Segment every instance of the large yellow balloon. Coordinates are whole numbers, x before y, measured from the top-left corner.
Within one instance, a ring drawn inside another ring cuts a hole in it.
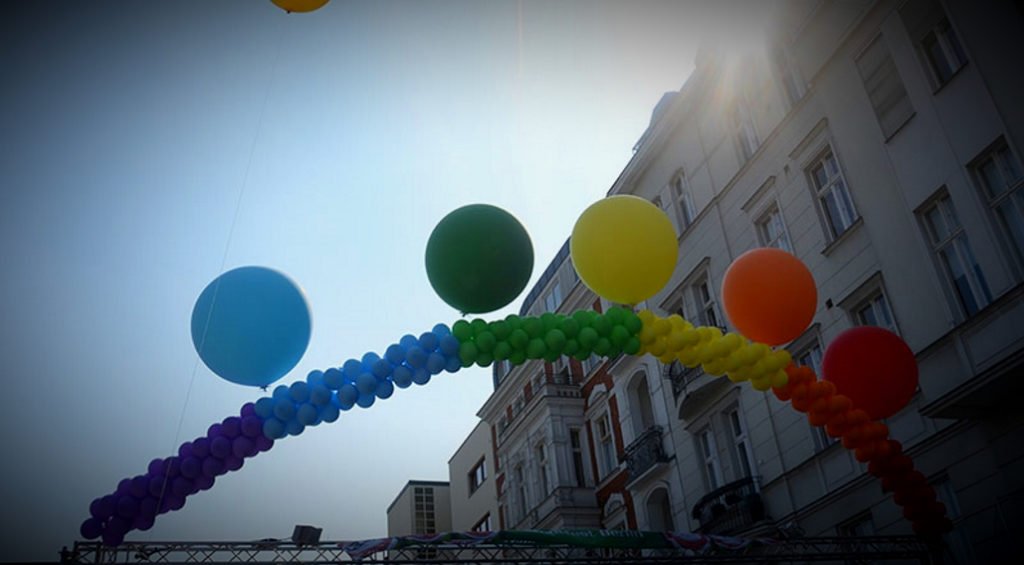
[[[636,304],[656,294],[669,280],[675,267],[678,253],[677,236],[667,215],[649,201],[632,195],[615,195],[598,201],[583,212],[574,227],[570,242],[570,250],[574,265],[584,283],[603,298],[621,304]]]
[[[312,12],[324,6],[329,0],[272,0],[273,3],[282,9],[288,12]]]

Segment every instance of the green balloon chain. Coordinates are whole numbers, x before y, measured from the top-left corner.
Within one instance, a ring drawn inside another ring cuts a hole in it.
[[[507,361],[513,366],[522,364],[529,360],[541,360],[553,362],[565,354],[583,362],[592,355],[615,357],[621,354],[635,355],[641,348],[640,334],[643,326],[640,317],[629,309],[621,307],[613,307],[603,314],[590,310],[575,311],[571,316],[546,312],[539,316],[527,316],[509,315],[503,320],[489,322],[482,319],[459,320],[452,325],[452,335],[460,342],[459,355],[463,367],[478,366],[487,367],[496,361]]]

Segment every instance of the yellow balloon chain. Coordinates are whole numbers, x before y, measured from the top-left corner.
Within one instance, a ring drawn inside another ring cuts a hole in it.
[[[725,334],[717,327],[695,327],[677,314],[662,318],[649,310],[637,313],[643,323],[639,336],[641,348],[638,354],[649,353],[665,364],[677,361],[689,368],[701,366],[705,373],[714,376],[725,376],[733,382],[749,381],[755,390],[766,391],[773,387],[780,388],[787,384],[788,376],[785,369],[791,362],[791,354],[783,349],[773,350],[765,344],[753,342],[738,334],[731,332]]]

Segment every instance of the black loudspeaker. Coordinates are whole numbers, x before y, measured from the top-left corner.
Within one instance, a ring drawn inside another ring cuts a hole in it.
[[[319,543],[322,530],[323,529],[305,525],[296,525],[293,532],[292,541],[297,545],[315,545]]]

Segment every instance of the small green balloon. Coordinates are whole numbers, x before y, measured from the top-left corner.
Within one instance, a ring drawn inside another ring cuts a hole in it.
[[[579,349],[579,344],[577,340],[573,339],[567,339],[563,348],[563,353],[570,356],[574,355]]]
[[[527,358],[525,350],[521,349],[513,350],[509,357],[509,361],[511,365],[516,366],[521,365],[525,362]]]
[[[628,311],[623,322],[624,325],[631,335],[637,335],[642,329],[643,322],[634,312]]]
[[[552,329],[547,332],[544,339],[549,351],[554,351],[560,353],[564,348],[566,341],[566,336],[560,329]]]
[[[499,341],[495,346],[492,352],[495,360],[503,361],[509,359],[512,352],[512,348],[507,341]]]
[[[579,349],[576,353],[572,354],[573,358],[579,361],[584,361],[590,357],[592,352],[588,349]]]
[[[461,342],[469,341],[473,335],[472,327],[468,321],[461,319],[453,323],[452,332],[453,336]]]
[[[619,347],[613,344],[611,344],[607,353],[607,358],[613,358],[619,356],[622,352],[622,348]]]
[[[443,218],[434,229],[427,242],[425,257],[428,279],[439,296],[447,303],[463,313],[484,313],[494,311],[511,303],[524,289],[533,271],[534,253],[529,236],[519,221],[505,210],[487,204],[473,204],[456,209]]]
[[[542,358],[547,362],[552,363],[556,361],[562,355],[558,352],[549,350]]]
[[[604,337],[600,337],[594,346],[593,350],[597,355],[602,356],[607,356],[611,348],[611,343],[609,339]]]
[[[599,315],[593,322],[592,327],[603,337],[609,337],[612,329],[612,324],[608,317]]]
[[[622,348],[631,336],[627,329],[622,325],[615,325],[612,329],[610,339],[613,345],[619,348]]]
[[[526,350],[527,357],[531,359],[541,359],[547,352],[545,341],[539,338],[534,338],[530,340]]]
[[[479,353],[477,346],[471,341],[461,342],[459,353],[460,357],[464,363],[467,362],[471,364],[475,361]]]
[[[543,325],[543,329],[545,333],[549,331],[558,327],[559,321],[559,317],[553,313],[548,312],[541,315],[540,318]]]
[[[639,339],[636,337],[630,337],[627,341],[623,348],[623,352],[629,355],[634,355],[639,352],[641,344]]]
[[[522,325],[522,321],[521,317],[515,314],[511,314],[505,317],[505,321],[511,330],[519,329]]]
[[[482,352],[491,352],[497,343],[497,341],[494,335],[488,331],[484,331],[477,335],[474,340],[478,348]]]
[[[591,317],[589,311],[584,310],[580,310],[574,313],[572,317],[578,324],[581,329],[589,326],[591,321]]]
[[[488,321],[478,318],[471,321],[471,326],[474,336],[477,336],[484,332],[489,331]]]
[[[586,327],[581,329],[578,336],[578,340],[581,346],[585,348],[590,349],[594,347],[598,341],[600,336],[596,330],[590,327]]]
[[[610,322],[614,325],[621,324],[624,320],[625,309],[621,307],[617,306],[613,306],[606,311],[606,316]]]
[[[490,353],[484,352],[478,354],[476,360],[476,364],[482,367],[487,367],[493,362],[494,358]]]
[[[560,328],[565,334],[567,338],[575,338],[578,334],[580,327],[579,323],[573,318],[567,317],[561,321]]]
[[[500,320],[489,323],[490,330],[498,340],[504,340],[508,339],[510,332],[511,334],[512,328],[504,321]]]
[[[530,339],[527,333],[522,329],[517,329],[512,331],[509,337],[509,343],[515,350],[525,350]]]
[[[541,320],[535,317],[530,317],[523,320],[523,328],[529,336],[531,338],[536,338],[541,336],[544,328]]]

